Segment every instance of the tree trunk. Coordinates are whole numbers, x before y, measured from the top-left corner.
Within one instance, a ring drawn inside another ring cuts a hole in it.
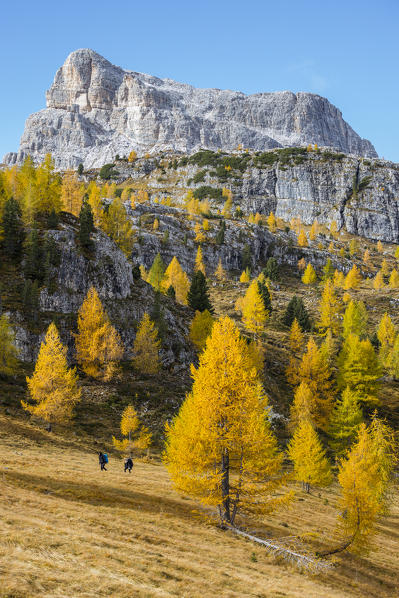
[[[47,431],[50,432],[52,431],[52,424],[51,422],[47,422]]]
[[[229,454],[227,449],[225,449],[222,455],[222,462],[221,460],[222,472],[221,486],[222,494],[222,521],[227,521],[225,522],[231,523],[230,507],[230,499],[229,492],[230,488],[229,483]]]

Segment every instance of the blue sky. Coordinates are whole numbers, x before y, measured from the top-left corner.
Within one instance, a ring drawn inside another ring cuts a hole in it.
[[[71,51],[85,47],[94,49],[113,63],[129,69],[170,78],[202,87],[226,88],[250,93],[277,90],[308,91],[324,95],[341,110],[345,119],[359,134],[372,142],[381,157],[399,162],[398,75],[398,53],[399,0],[334,0],[295,0],[200,1],[195,2],[175,0],[146,2],[134,0],[128,2],[80,1],[56,2],[2,2],[1,16],[0,59],[0,158],[8,151],[16,151],[27,115],[45,107],[45,91],[50,86],[56,71]]]

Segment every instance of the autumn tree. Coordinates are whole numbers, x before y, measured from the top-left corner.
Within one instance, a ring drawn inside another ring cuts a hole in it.
[[[91,182],[88,187],[87,191],[88,195],[88,202],[92,210],[95,225],[97,228],[100,224],[103,210],[100,189],[94,182]]]
[[[267,415],[267,402],[256,371],[249,358],[246,341],[242,339],[236,326],[227,316],[215,322],[205,349],[199,358],[199,368],[192,366],[193,386],[174,420],[166,428],[167,435],[165,452],[163,457],[174,484],[179,490],[196,498],[203,504],[218,507],[221,524],[234,525],[237,514],[262,514],[287,501],[287,495],[277,497],[274,493],[284,480],[281,474],[282,455],[278,453],[276,440],[271,430]]]
[[[159,253],[158,252],[149,271],[147,276],[146,281],[153,286],[153,288],[157,291],[161,290],[165,271],[165,265]]]
[[[296,480],[302,483],[304,489],[309,493],[311,485],[322,487],[330,485],[332,480],[331,468],[316,431],[315,430],[309,420],[303,420],[297,427],[288,446],[288,454],[294,466],[294,476]]]
[[[130,256],[135,240],[135,236],[131,221],[127,214],[122,200],[118,197],[112,201],[102,219],[102,227],[106,233],[114,240],[117,245],[124,253],[128,257]]]
[[[302,228],[299,233],[297,238],[297,242],[300,247],[306,247],[308,246],[308,242],[306,234],[304,230]]]
[[[345,278],[344,286],[344,290],[357,289],[361,283],[362,279],[362,277],[356,265],[355,263],[348,273]]]
[[[390,317],[386,311],[380,321],[377,331],[377,337],[380,344],[379,349],[379,358],[381,366],[385,369],[388,369],[390,364],[390,358],[391,354],[395,341],[396,336],[396,332],[395,327]]]
[[[377,249],[378,253],[382,253],[383,251],[383,246],[380,240],[377,243]]]
[[[399,287],[399,275],[398,271],[394,268],[391,273],[390,275],[389,282],[389,288],[394,289],[398,289]]]
[[[56,326],[53,322],[49,327],[44,340],[41,345],[34,372],[31,377],[26,377],[30,398],[33,404],[21,400],[23,408],[34,416],[39,417],[47,422],[49,431],[54,423],[62,423],[67,422],[72,418],[74,406],[80,401],[81,391],[78,385],[78,377],[75,369],[68,368],[66,356],[68,350],[61,342]]]
[[[61,192],[60,177],[55,171],[55,165],[50,153],[46,155],[43,161],[36,170],[37,209],[41,212],[49,213],[53,210],[57,213],[61,210],[63,206],[61,198]]]
[[[329,279],[324,284],[322,296],[319,307],[319,316],[318,325],[324,335],[330,330],[334,336],[338,333],[340,326],[340,317],[341,305],[339,300],[335,293],[333,284]]]
[[[147,374],[156,374],[159,370],[161,365],[159,355],[160,342],[158,338],[158,331],[154,323],[150,318],[149,314],[145,312],[139,325],[134,343],[133,350],[134,355],[133,362],[135,368],[142,373]]]
[[[194,273],[189,290],[187,298],[188,298],[188,304],[193,310],[197,310],[201,312],[208,310],[212,315],[213,311],[214,311],[210,301],[208,288],[207,284],[206,279],[202,271],[199,270]]]
[[[334,397],[334,383],[330,366],[323,351],[318,347],[312,337],[308,342],[306,351],[303,355],[296,368],[292,369],[287,369],[287,380],[291,385],[296,386],[303,382],[307,384],[313,394],[315,402],[315,424],[322,429],[326,429],[331,411]]]
[[[250,272],[248,268],[242,272],[239,279],[240,283],[246,283],[250,282]]]
[[[61,191],[61,199],[64,210],[71,213],[76,216],[79,215],[82,205],[84,190],[74,171],[69,170],[64,173],[62,178]]]
[[[253,280],[246,292],[242,305],[242,317],[244,326],[248,331],[253,333],[255,337],[264,331],[265,324],[268,317],[268,313],[265,307],[262,296],[259,290],[258,281]]]
[[[198,246],[198,247],[195,260],[194,271],[196,272],[200,271],[205,276],[206,276],[205,265],[204,267],[203,259],[203,255],[202,251],[201,246]]]
[[[131,163],[135,162],[137,158],[137,152],[135,150],[131,150],[128,157],[128,162]]]
[[[315,271],[312,265],[309,263],[306,268],[304,273],[302,277],[302,282],[307,285],[311,285],[315,283],[317,280],[317,276]]]
[[[290,407],[290,428],[295,429],[298,425],[304,421],[310,421],[314,426],[316,411],[316,405],[313,394],[307,383],[303,380],[295,390],[293,402]]]
[[[342,393],[341,397],[337,402],[332,412],[329,427],[329,434],[331,438],[330,444],[336,456],[344,456],[356,438],[359,427],[363,420],[363,414],[356,393],[347,386]]]
[[[274,233],[276,230],[277,226],[276,219],[273,212],[270,212],[270,213],[267,219],[267,224],[270,231],[270,232]]]
[[[352,333],[360,337],[364,336],[367,329],[368,316],[366,308],[363,302],[351,300],[346,307],[343,318],[343,337],[346,338]]]
[[[363,257],[363,263],[369,268],[371,268],[373,264],[372,263],[371,259],[370,252],[367,248],[364,252]]]
[[[187,305],[187,298],[190,285],[187,274],[183,271],[180,264],[175,256],[174,256],[171,261],[166,270],[162,282],[162,288],[165,293],[170,287],[174,288],[176,300],[182,304]]]
[[[221,282],[225,281],[227,279],[227,275],[226,272],[223,267],[222,264],[221,258],[219,258],[218,265],[215,271],[215,277]]]
[[[333,278],[333,284],[335,288],[343,288],[345,283],[345,276],[343,272],[336,270],[335,270]]]
[[[374,279],[373,280],[373,287],[375,290],[379,290],[383,288],[384,288],[385,284],[382,272],[380,271],[378,271]]]
[[[365,552],[368,548],[378,520],[387,510],[388,494],[393,467],[396,461],[395,456],[396,447],[390,428],[373,417],[373,422],[368,429],[364,423],[360,425],[356,444],[352,448],[347,457],[342,460],[339,466],[338,481],[341,487],[340,508],[341,506],[340,526],[344,534],[344,543],[329,554],[349,548],[358,552]]]
[[[0,376],[6,376],[13,375],[17,369],[17,363],[18,351],[15,344],[15,335],[8,318],[6,314],[0,315]]]
[[[118,363],[123,358],[124,348],[120,336],[112,325],[102,305],[101,301],[95,288],[91,287],[88,292],[84,301],[78,312],[78,332],[75,337],[77,360],[79,364],[87,375],[96,378],[107,381],[111,379],[116,372]]]
[[[112,439],[114,447],[122,454],[132,457],[134,449],[142,451],[149,448],[152,436],[149,430],[140,421],[136,411],[132,405],[128,405],[124,410],[121,417],[120,428],[123,439],[119,440],[113,436]]]
[[[378,404],[378,399],[379,379],[381,375],[381,369],[373,347],[369,339],[360,340],[358,336],[354,334],[349,334],[344,343],[338,358],[339,375],[338,376],[338,383],[341,389],[348,387],[352,391],[356,393],[357,398],[360,403],[368,406],[372,406]]]
[[[332,264],[332,262],[330,258],[328,258],[324,267],[323,268],[323,272],[322,279],[324,282],[328,280],[332,280],[332,279],[334,275],[334,268]]]
[[[191,323],[189,333],[189,337],[191,341],[200,352],[205,348],[206,341],[211,332],[214,323],[214,319],[209,311],[205,310],[201,312],[197,310],[193,319]]]

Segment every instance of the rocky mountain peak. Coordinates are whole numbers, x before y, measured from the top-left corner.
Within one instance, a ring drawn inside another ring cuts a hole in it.
[[[124,69],[114,65],[91,49],[80,49],[71,53],[56,74],[52,85],[46,94],[47,108],[28,117],[18,153],[7,154],[3,160],[8,164],[21,163],[29,153],[37,162],[48,152],[52,153],[58,168],[76,167],[81,162],[86,167],[98,167],[114,159],[116,154],[125,155],[133,149],[140,153],[169,150],[191,153],[201,148],[231,150],[240,145],[256,150],[312,144],[333,148],[346,153],[369,157],[377,155],[371,143],[359,137],[343,119],[341,112],[325,98],[314,94],[302,92],[295,94],[289,91],[256,93],[251,95],[228,90],[212,89],[198,89],[189,85]]]

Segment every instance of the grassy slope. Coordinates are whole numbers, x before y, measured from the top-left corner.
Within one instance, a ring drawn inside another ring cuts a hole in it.
[[[394,595],[399,560],[395,546],[399,535],[399,504],[396,498],[391,516],[380,525],[375,551],[367,559],[346,555],[339,557],[330,573],[315,576],[302,574],[291,566],[277,561],[260,548],[208,524],[193,513],[196,503],[174,492],[162,465],[155,459],[150,462],[136,461],[132,476],[123,475],[121,462],[112,456],[108,472],[100,473],[95,452],[83,441],[73,440],[67,435],[52,435],[20,420],[0,417],[0,517],[3,523],[0,529],[0,597],[17,598],[38,596],[59,597],[203,596],[235,596],[333,598],[353,596],[390,597]],[[299,491],[293,509],[271,516],[262,532],[275,538],[311,532],[320,533],[322,544],[331,535],[335,519],[336,487],[306,497]]]

